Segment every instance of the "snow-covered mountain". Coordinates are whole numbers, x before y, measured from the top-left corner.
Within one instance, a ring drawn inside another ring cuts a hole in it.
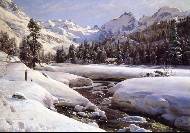
[[[85,40],[89,41],[93,40],[97,40],[98,38],[98,34],[99,30],[97,26],[96,26],[92,28],[90,26],[84,27],[82,27],[78,25],[70,20],[64,20],[58,19],[60,20],[50,20],[45,22],[41,22],[42,27],[47,30],[51,32],[57,33],[57,34],[66,36],[67,37],[75,42],[83,42]]]
[[[27,27],[27,25],[30,19],[31,18],[24,13],[24,12],[19,9],[15,3],[11,0],[0,0],[0,31],[6,32],[8,33],[10,37],[14,37],[16,40],[16,41],[18,47],[23,37],[29,34]],[[42,43],[45,54],[46,53],[48,52],[55,53],[56,49],[63,46],[66,48],[64,49],[68,49],[71,44],[73,44],[78,45],[66,36],[58,34],[58,33],[50,31],[42,27],[41,32],[41,36],[39,40]]]
[[[161,8],[155,13],[151,16],[144,16],[141,18],[140,18],[139,22],[138,29],[144,29],[153,24],[154,23],[158,23],[162,21],[167,21],[173,19],[177,17],[179,18],[183,18],[190,15],[190,12],[187,11],[185,12],[178,10],[180,9],[167,7],[163,7]]]
[[[24,32],[27,32],[26,25],[27,27],[27,22],[29,21],[29,17],[27,16],[17,8],[17,6],[10,0],[0,0],[0,30],[6,32],[11,36],[9,37],[15,37],[17,44],[21,41],[20,35],[27,34]]]
[[[166,7],[162,7],[155,13],[151,16],[144,16],[138,20],[136,19],[132,13],[126,13],[126,12],[119,17],[112,20],[106,23],[101,27],[103,31],[109,34],[111,33],[112,34],[116,35],[119,33],[123,34],[124,33],[131,33],[139,30],[143,30],[147,28],[149,26],[155,23],[158,23],[162,21],[167,21],[173,19],[177,17],[179,18],[183,18],[190,15],[190,11],[183,12],[176,8]]]
[[[164,7],[160,9],[155,13],[151,16],[144,16],[139,20],[136,19],[132,13],[126,13],[126,12],[119,17],[112,20],[106,23],[100,28],[97,26],[92,27],[86,26],[88,27],[82,27],[73,22],[69,20],[51,20],[43,22],[39,22],[41,28],[41,36],[39,40],[43,45],[45,53],[50,52],[55,54],[56,49],[63,46],[67,50],[71,44],[79,45],[77,44],[84,41],[84,40],[89,41],[95,41],[103,39],[109,35],[116,35],[126,33],[126,34],[134,32],[138,30],[142,30],[156,22],[158,22],[172,19],[176,17],[184,17],[190,15],[190,11],[183,12],[176,8]],[[27,25],[30,19],[30,17],[26,15],[23,11],[19,9],[15,3],[11,0],[0,0],[0,30],[8,33],[10,37],[14,37],[18,46],[23,37],[29,34],[28,30]]]
[[[129,33],[133,31],[137,26],[138,22],[135,17],[134,17],[132,13],[128,13],[126,12],[123,14],[118,18],[116,18],[106,23],[101,27],[104,32],[105,30],[108,34],[109,32],[114,34],[121,33],[126,32],[124,33]]]

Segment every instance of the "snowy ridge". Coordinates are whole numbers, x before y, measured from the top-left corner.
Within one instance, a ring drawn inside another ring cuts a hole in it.
[[[171,8],[166,6],[167,7],[163,7],[161,8],[155,13],[151,16],[143,16],[141,19],[140,17],[138,29],[141,29],[142,30],[155,23],[158,23],[162,21],[166,21],[171,20],[177,17],[179,18],[183,18],[187,16],[189,16],[189,15],[188,11],[184,12],[179,10],[180,9],[175,8]]]
[[[188,11],[184,12],[179,10],[180,9],[175,8],[167,7],[168,6],[160,8],[160,9],[155,13],[151,16],[144,16],[138,20],[136,19],[132,13],[126,13],[126,12],[119,17],[112,20],[104,24],[101,28],[104,32],[110,33],[116,35],[126,33],[126,34],[134,32],[139,30],[143,30],[155,23],[158,23],[162,21],[167,21],[173,19],[177,17],[179,18],[183,18],[190,15],[190,12]]]
[[[132,13],[128,13],[126,12],[123,14],[118,18],[112,20],[108,22],[102,26],[102,30],[107,32],[116,33],[116,34],[120,32],[122,33],[124,32],[129,33],[133,31],[137,25],[137,23],[138,23],[136,19],[133,15]]]
[[[82,42],[86,40],[89,41],[93,40],[97,40],[98,38],[97,33],[98,35],[99,30],[96,28],[92,28],[88,26],[86,27],[82,27],[76,24],[70,20],[64,20],[58,19],[60,20],[49,20],[45,22],[41,22],[41,25],[46,29],[49,31],[54,32],[60,35],[63,35],[76,42]]]
[[[153,23],[172,19],[178,17],[184,17],[190,15],[190,11],[182,12],[176,8],[164,7],[160,9],[156,13],[151,16],[146,16],[142,17],[139,21],[136,19],[132,13],[126,13],[126,12],[119,17],[112,20],[106,23],[100,28],[97,26],[92,27],[86,26],[88,27],[82,27],[78,25],[70,20],[51,20],[39,23],[41,27],[41,36],[39,40],[42,44],[45,53],[51,52],[49,53],[55,54],[57,48],[64,47],[66,52],[71,44],[78,46],[78,43],[85,41],[100,41],[106,37],[125,33],[128,34],[134,32],[138,30],[142,30],[153,24]],[[1,31],[7,32],[10,37],[14,37],[16,39],[17,47],[20,44],[22,37],[29,34],[27,27],[30,17],[26,15],[23,11],[19,9],[15,3],[11,0],[0,0],[0,27]]]

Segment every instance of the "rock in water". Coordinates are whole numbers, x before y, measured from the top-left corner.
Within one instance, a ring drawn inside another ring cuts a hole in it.
[[[127,132],[129,130],[126,128],[122,128],[124,129],[120,129],[116,132]]]
[[[13,98],[22,100],[26,100],[26,98],[24,94],[17,92],[13,94],[12,97]]]
[[[82,117],[87,117],[87,114],[84,112],[78,112],[77,114]]]
[[[130,132],[152,132],[152,131],[144,129],[145,128],[139,128],[141,127],[134,125],[136,124],[130,124],[129,129],[130,127]]]
[[[146,123],[147,122],[145,118],[138,116],[126,116],[126,117],[119,119],[121,120],[128,123]]]
[[[75,111],[80,112],[84,111],[85,108],[83,106],[77,105],[76,105],[74,109]]]

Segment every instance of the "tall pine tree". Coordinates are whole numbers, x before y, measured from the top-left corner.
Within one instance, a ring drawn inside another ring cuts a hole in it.
[[[172,22],[170,34],[170,43],[169,52],[170,64],[173,65],[180,65],[182,61],[182,51],[180,42],[179,37],[177,31],[177,24],[175,20],[172,21]]]
[[[28,28],[30,32],[30,34],[29,34],[24,42],[26,44],[22,44],[22,46],[21,50],[20,54],[22,54],[26,52],[27,52],[27,55],[29,59],[28,61],[25,60],[25,58],[21,58],[21,59],[23,62],[28,62],[29,60],[29,63],[27,63],[28,66],[32,68],[35,68],[36,63],[40,63],[40,59],[39,57],[40,51],[42,47],[42,46],[38,40],[38,39],[40,36],[40,28],[38,24],[32,19],[31,18],[28,24]],[[22,50],[26,50],[24,49],[28,49],[28,51],[22,51]],[[20,57],[25,57],[23,56],[25,55],[20,55]]]

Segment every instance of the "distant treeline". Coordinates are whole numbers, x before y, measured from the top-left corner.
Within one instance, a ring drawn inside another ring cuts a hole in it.
[[[60,63],[62,62],[66,62],[70,61],[72,63],[111,63],[124,64],[139,65],[143,64],[148,65],[190,65],[190,17],[182,19],[162,22],[158,23],[154,23],[154,24],[143,31],[134,33],[129,35],[123,35],[123,37],[127,39],[124,41],[119,41],[121,40],[116,41],[115,37],[111,37],[104,40],[103,42],[99,43],[92,42],[92,43],[85,42],[81,44],[77,49],[72,44],[69,49],[69,53],[67,55],[64,51],[64,49],[57,50],[56,58],[56,62]]]

